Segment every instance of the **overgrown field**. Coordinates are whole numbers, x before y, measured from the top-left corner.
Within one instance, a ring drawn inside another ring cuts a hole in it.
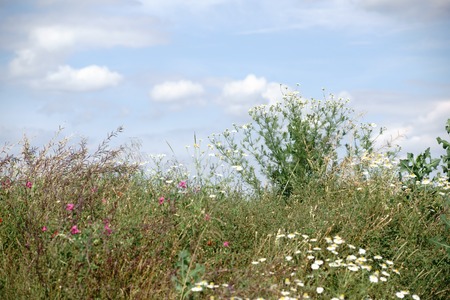
[[[193,161],[182,164],[174,158],[153,155],[148,162],[138,161],[134,151],[126,147],[110,149],[110,141],[118,132],[112,132],[98,149],[88,149],[86,141],[74,146],[69,139],[58,138],[39,148],[33,148],[25,137],[21,144],[21,153],[13,155],[6,146],[0,154],[0,299],[426,299],[450,299],[449,172],[450,145],[446,140],[437,139],[448,153],[440,158],[431,158],[429,151],[398,161],[394,147],[378,147],[377,139],[384,131],[374,134],[375,124],[360,124],[344,101],[332,99],[324,101],[305,100],[295,93],[287,92],[283,102],[269,107],[256,107],[249,112],[253,122],[211,136],[207,142],[196,139],[187,149]],[[450,119],[447,128],[450,134]]]

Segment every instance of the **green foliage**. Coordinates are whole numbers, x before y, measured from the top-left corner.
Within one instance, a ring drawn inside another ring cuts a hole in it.
[[[430,148],[428,148],[422,153],[420,153],[415,159],[413,153],[407,153],[407,158],[400,160],[400,172],[406,172],[410,174],[414,174],[416,180],[421,181],[424,179],[429,178],[430,174],[435,170],[436,170],[439,164],[440,160],[439,158],[432,158],[430,152]]]
[[[443,165],[442,164],[443,173],[447,175],[449,182],[450,180],[450,142],[443,139],[439,137],[437,137],[437,142],[442,145],[442,146],[446,152],[445,154],[441,156],[442,161]],[[450,135],[450,119],[448,119],[445,128],[448,134]]]
[[[373,147],[372,126],[353,128],[348,141],[346,158],[339,160],[327,141],[336,138],[318,125],[298,124],[292,115],[291,122],[277,125],[285,131],[276,132],[287,137],[291,144],[268,148],[260,135],[260,157],[272,165],[270,175],[276,170],[289,170],[291,177],[274,176],[279,192],[292,181],[295,185],[286,202],[279,201],[280,195],[261,188],[259,195],[248,195],[235,176],[250,174],[251,153],[228,143],[222,154],[234,159],[231,169],[221,168],[219,158],[201,150],[201,140],[195,139],[194,151],[195,175],[190,174],[187,167],[174,160],[163,161],[163,157],[155,157],[155,166],[140,170],[125,148],[109,149],[107,141],[91,154],[84,141],[79,147],[72,146],[66,139],[40,149],[34,148],[25,140],[19,155],[11,155],[5,149],[0,153],[0,295],[5,299],[204,299],[256,298],[277,299],[287,295],[301,299],[308,294],[311,298],[388,299],[403,296],[410,299],[416,292],[423,299],[448,299],[450,284],[448,218],[448,180],[425,185],[422,191],[406,189],[396,175],[399,169],[388,153],[380,153]],[[306,159],[296,147],[311,145],[303,139],[316,130],[317,139],[308,140],[332,158],[324,159],[312,153]],[[288,164],[271,158],[271,151],[287,151]],[[238,136],[253,125],[226,134]],[[308,163],[297,171],[294,159]],[[296,184],[302,184],[303,175],[310,180],[299,189]],[[320,180],[317,174],[340,180]],[[255,177],[255,185],[261,185],[259,177]],[[268,126],[277,123],[269,117]]]
[[[177,275],[172,277],[172,281],[175,283],[175,288],[180,295],[180,299],[184,299],[188,297],[191,293],[191,289],[195,283],[199,282],[204,275],[205,271],[205,266],[198,263],[195,264],[195,269],[193,267],[190,254],[188,250],[184,249],[178,253],[178,260],[175,265],[177,271]]]
[[[444,225],[446,229],[446,234],[445,236],[433,238],[432,241],[439,247],[440,247],[444,248],[447,252],[447,253],[450,258],[450,242],[448,237],[450,236],[450,220],[448,214],[449,216],[450,206],[450,199],[448,196],[446,201],[445,208],[445,212],[440,215],[440,219]],[[444,213],[447,212],[447,214]]]
[[[261,105],[248,110],[253,122],[242,126],[235,125],[232,131],[227,130],[220,135],[214,135],[209,138],[219,152],[222,159],[238,169],[243,179],[258,192],[261,192],[260,174],[264,176],[275,189],[277,193],[288,197],[297,189],[301,189],[307,184],[313,182],[317,183],[329,176],[339,176],[340,158],[339,151],[343,152],[347,149],[347,159],[359,156],[364,152],[371,153],[374,149],[373,126],[364,124],[358,128],[355,124],[356,118],[352,109],[347,106],[347,102],[341,99],[330,98],[323,101],[313,99],[309,100],[303,98],[296,92],[287,92],[283,97],[283,101],[269,106]],[[259,172],[255,168],[255,161],[259,168]]]

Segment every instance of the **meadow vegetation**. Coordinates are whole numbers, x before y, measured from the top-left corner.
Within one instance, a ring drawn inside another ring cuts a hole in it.
[[[450,297],[449,172],[450,145],[444,136],[436,140],[447,151],[441,158],[432,158],[428,149],[416,156],[408,154],[406,159],[398,160],[398,149],[389,141],[385,144],[378,142],[384,131],[373,123],[363,124],[345,101],[330,96],[323,100],[305,99],[296,93],[286,90],[282,102],[269,106],[259,106],[248,111],[253,121],[211,136],[207,142],[194,137],[194,144],[186,148],[193,161],[180,163],[175,157],[156,155],[144,159],[136,154],[140,151],[126,146],[110,148],[111,141],[122,129],[112,132],[97,149],[89,149],[85,140],[77,144],[58,135],[44,147],[34,148],[26,137],[20,143],[20,154],[5,145],[0,154],[0,293],[2,299],[446,299]],[[450,118],[446,128],[450,136]]]

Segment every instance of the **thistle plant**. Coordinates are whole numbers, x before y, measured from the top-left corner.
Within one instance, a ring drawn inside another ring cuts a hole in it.
[[[429,146],[423,153],[418,154],[416,158],[415,158],[413,153],[407,153],[407,158],[400,160],[400,171],[405,172],[412,174],[414,179],[417,181],[421,181],[429,177],[432,172],[437,169],[440,162],[440,158],[431,158],[430,148]]]
[[[443,163],[442,167],[443,173],[447,175],[448,180],[450,181],[450,142],[443,139],[439,137],[437,137],[437,142],[442,145],[442,146],[446,152],[445,154],[441,156],[442,162]],[[450,119],[448,119],[445,128],[448,134],[450,135]]]
[[[180,299],[184,299],[188,297],[191,292],[191,288],[193,287],[195,283],[199,281],[202,276],[204,275],[205,269],[204,265],[197,263],[193,269],[191,260],[191,256],[188,250],[184,249],[178,253],[178,260],[175,266],[177,270],[177,275],[172,277],[172,280],[175,285],[175,290],[179,293]]]
[[[254,122],[240,126],[234,125],[234,130],[225,130],[221,135],[213,135],[209,138],[220,154],[221,158],[235,168],[246,182],[257,192],[262,192],[261,176],[271,185],[279,195],[290,196],[295,190],[313,181],[319,182],[332,174],[338,174],[341,166],[342,153],[347,152],[347,158],[352,158],[366,152],[373,152],[375,145],[372,126],[364,124],[359,127],[355,125],[357,119],[353,110],[347,106],[348,101],[341,99],[335,99],[332,94],[329,99],[319,100],[303,98],[296,92],[286,91],[282,101],[270,106],[265,105],[257,106],[249,110],[249,114]]]

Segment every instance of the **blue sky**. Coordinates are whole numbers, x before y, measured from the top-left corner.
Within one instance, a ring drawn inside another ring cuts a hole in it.
[[[122,125],[126,128],[119,141],[139,140],[145,153],[171,153],[167,143],[179,154],[184,153],[184,145],[193,144],[194,133],[205,141],[208,135],[248,121],[247,111],[251,106],[280,101],[280,83],[296,89],[307,98],[323,98],[322,88],[338,97],[350,98],[352,108],[366,113],[364,120],[388,127],[387,136],[404,135],[398,142],[406,152],[418,153],[431,145],[435,154],[440,152],[435,137],[445,137],[444,124],[450,113],[450,0],[278,0],[151,0],[0,0],[0,142],[18,143],[25,132],[37,146],[50,139],[61,125],[65,127],[64,135],[86,136],[91,144],[97,144],[107,133]]]

